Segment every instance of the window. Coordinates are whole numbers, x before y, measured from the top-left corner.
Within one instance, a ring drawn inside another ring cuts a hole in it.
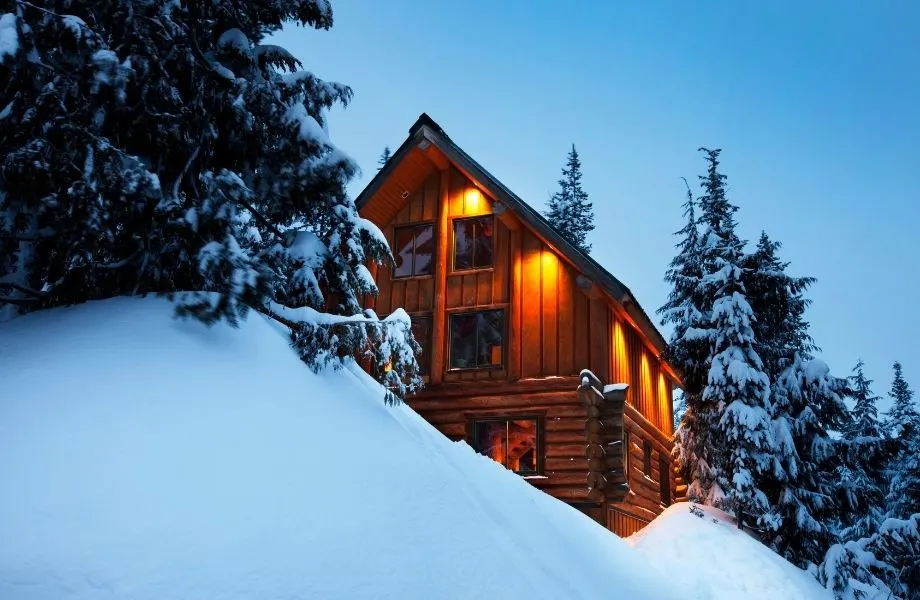
[[[450,369],[500,368],[503,364],[504,310],[484,311],[450,315]]]
[[[395,267],[393,275],[396,278],[431,275],[432,261],[434,244],[432,224],[423,224],[395,228]]]
[[[671,503],[670,470],[670,464],[668,460],[664,455],[659,455],[660,488],[661,503],[665,506],[669,506]]]
[[[643,440],[643,472],[646,477],[651,477],[652,471],[651,467],[652,459],[652,448],[650,440]]]
[[[476,451],[491,458],[516,473],[525,475],[538,473],[538,428],[537,418],[499,418],[473,421],[473,446]]]
[[[453,221],[454,239],[454,261],[453,266],[454,270],[467,270],[491,267],[493,263],[493,217],[490,215],[483,217],[459,219]]]
[[[427,375],[429,372],[429,366],[431,358],[431,341],[432,321],[430,316],[412,316],[412,333],[416,340],[422,348],[421,355],[417,357],[421,375]]]

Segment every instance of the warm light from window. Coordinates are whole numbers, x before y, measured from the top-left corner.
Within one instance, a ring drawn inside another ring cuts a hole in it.
[[[481,214],[488,211],[485,210],[485,202],[482,194],[478,189],[470,187],[466,189],[464,196],[464,214]]]

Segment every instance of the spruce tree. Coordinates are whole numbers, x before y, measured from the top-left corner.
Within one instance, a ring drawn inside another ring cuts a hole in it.
[[[841,458],[838,470],[838,488],[842,495],[842,504],[839,515],[841,539],[846,541],[862,538],[876,530],[884,517],[888,462],[890,458],[890,449],[877,418],[878,414],[876,404],[879,399],[871,390],[872,381],[865,376],[863,360],[859,360],[853,370],[853,374],[849,379],[848,396],[855,402],[845,425],[842,429]]]
[[[391,151],[389,147],[390,146],[386,146],[378,159],[378,171],[384,167],[391,158]]]
[[[560,188],[550,199],[545,216],[552,226],[569,242],[575,247],[587,254],[591,249],[591,245],[587,240],[588,233],[595,229],[593,207],[588,195],[581,187],[582,171],[579,157],[574,145],[568,155],[566,166],[562,171],[562,177],[559,181]]]
[[[893,399],[893,404],[886,416],[885,426],[888,432],[892,437],[906,439],[920,434],[920,416],[913,402],[914,393],[903,376],[902,365],[896,361],[893,365],[894,376],[891,389],[888,395]]]
[[[392,260],[384,238],[359,215],[345,188],[358,167],[330,141],[325,116],[333,105],[350,101],[350,88],[316,78],[283,48],[262,42],[286,22],[321,30],[333,26],[327,0],[282,0],[163,2],[48,0],[37,4],[10,0],[4,3],[13,20],[11,51],[0,56],[0,79],[4,87],[0,140],[0,301],[7,315],[113,296],[152,293],[173,295],[180,314],[211,323],[221,319],[235,324],[253,309],[289,326],[296,350],[311,367],[336,366],[353,354],[378,367],[392,401],[419,386],[408,317],[401,313],[382,321],[360,307],[360,297],[377,289],[364,263]]]
[[[716,483],[709,496],[716,505],[721,505],[735,514],[740,528],[748,518],[761,522],[769,513],[769,500],[760,486],[764,476],[772,467],[772,427],[770,419],[770,382],[756,348],[758,343],[753,329],[754,315],[743,282],[744,241],[737,236],[734,214],[738,209],[727,200],[724,174],[719,172],[719,150],[703,149],[708,165],[707,174],[701,177],[703,192],[699,200],[701,211],[702,280],[701,285],[705,306],[710,306],[708,328],[703,334],[710,344],[711,365],[702,401],[719,410],[720,414],[714,438]]]

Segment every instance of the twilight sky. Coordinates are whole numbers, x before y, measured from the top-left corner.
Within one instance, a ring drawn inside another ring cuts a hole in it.
[[[842,0],[835,2],[662,1],[657,3],[520,0],[333,0],[335,26],[328,33],[290,27],[275,38],[320,77],[352,85],[356,95],[348,109],[333,111],[329,131],[337,144],[358,161],[365,173],[350,188],[355,196],[376,172],[376,160],[385,145],[397,148],[420,113],[428,112],[462,148],[521,197],[540,210],[555,187],[568,150],[574,142],[583,160],[584,186],[596,208],[593,256],[626,284],[650,314],[663,302],[669,289],[662,280],[681,221],[682,175],[694,184],[704,168],[699,146],[719,147],[743,237],[755,242],[762,228],[784,244],[782,257],[792,262],[791,273],[818,277],[809,314],[813,334],[833,372],[845,376],[861,356],[886,407],[893,360],[901,360],[912,389],[920,389],[920,309],[920,257],[914,232],[920,218],[920,3],[915,0]]]

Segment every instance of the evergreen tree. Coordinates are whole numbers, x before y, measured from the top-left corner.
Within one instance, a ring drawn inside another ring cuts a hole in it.
[[[844,401],[845,381],[831,376],[828,366],[819,359],[804,360],[796,353],[791,363],[779,377],[773,386],[774,418],[774,466],[765,486],[770,492],[771,510],[765,537],[766,542],[788,560],[803,568],[820,563],[828,547],[836,541],[835,526],[841,504],[837,471],[841,450],[839,442],[831,438],[829,431],[840,431],[848,417]]]
[[[586,192],[581,188],[581,163],[574,144],[567,158],[566,168],[562,169],[562,177],[559,181],[560,189],[551,198],[548,204],[548,209],[545,215],[548,220],[561,235],[574,246],[586,254],[591,251],[591,244],[587,242],[587,234],[595,229],[593,207]]]
[[[840,513],[841,538],[846,541],[862,538],[874,532],[883,520],[885,508],[886,471],[890,457],[890,450],[878,422],[876,402],[880,399],[871,391],[872,381],[865,376],[863,360],[859,360],[853,370],[853,374],[849,379],[848,395],[854,402],[854,406],[844,427],[840,465],[837,472],[843,503]]]
[[[47,0],[38,4],[8,0],[1,3],[14,25],[5,31],[10,51],[0,55],[0,75],[5,97],[0,126],[0,302],[7,315],[125,294],[161,293],[175,296],[179,313],[209,323],[222,319],[236,324],[251,308],[288,325],[297,350],[311,368],[340,364],[345,356],[355,355],[378,366],[392,401],[419,386],[408,317],[401,313],[382,321],[360,308],[360,296],[377,291],[364,263],[392,259],[377,229],[359,217],[345,187],[358,169],[329,139],[325,120],[329,108],[352,98],[349,87],[316,79],[284,48],[261,43],[287,21],[322,30],[333,25],[327,0],[282,0],[163,2]]]
[[[887,430],[892,437],[905,439],[910,438],[920,433],[920,417],[913,402],[913,393],[903,375],[902,366],[898,361],[893,364],[894,377],[889,395],[893,400],[893,405],[888,413],[885,425]]]
[[[380,156],[378,160],[378,171],[384,167],[391,158],[391,151],[389,147],[390,146],[386,146]]]
[[[769,513],[769,501],[760,484],[764,476],[772,467],[772,425],[770,419],[770,382],[756,348],[758,343],[753,329],[754,315],[746,296],[743,277],[744,242],[737,235],[734,214],[738,209],[728,201],[725,188],[725,176],[718,171],[720,150],[703,149],[708,163],[707,175],[701,177],[703,192],[700,198],[702,263],[701,289],[706,306],[711,306],[708,329],[702,333],[710,343],[711,363],[706,387],[703,392],[703,402],[719,411],[717,430],[710,439],[717,453],[715,467],[716,482],[709,495],[710,500],[734,513],[740,528],[749,517],[760,523]]]
[[[685,179],[687,198],[683,205],[686,225],[674,234],[680,239],[676,245],[677,252],[666,273],[665,280],[672,285],[668,300],[658,311],[663,325],[673,325],[673,330],[664,356],[681,372],[684,388],[681,402],[680,419],[675,429],[674,455],[688,484],[688,497],[703,503],[714,479],[710,465],[712,461],[710,435],[717,413],[711,403],[705,403],[702,396],[707,380],[710,364],[710,350],[707,337],[696,335],[708,325],[708,312],[704,309],[701,284],[702,274],[702,258],[694,198]]]

